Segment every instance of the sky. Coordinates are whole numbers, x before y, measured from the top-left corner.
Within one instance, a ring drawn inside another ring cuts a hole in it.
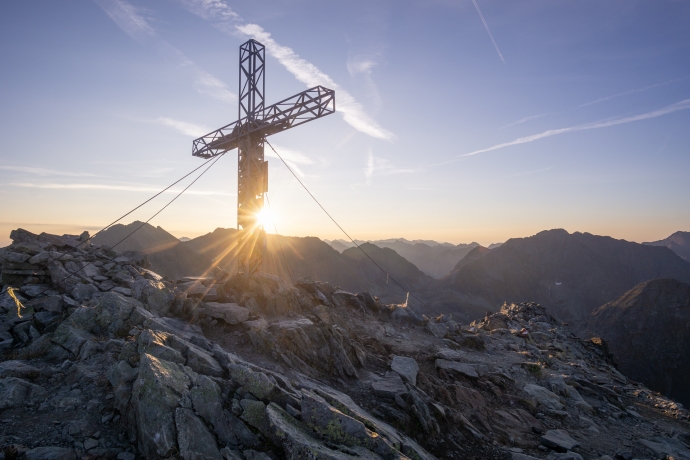
[[[239,45],[252,38],[266,45],[266,104],[272,104],[318,84],[335,90],[337,113],[269,137],[270,143],[353,239],[402,238],[490,244],[556,227],[641,242],[659,240],[690,225],[690,2],[681,0],[525,0],[516,2],[494,0],[362,1],[98,0],[66,1],[0,2],[0,247],[10,243],[9,232],[18,226],[34,232],[94,233],[202,164],[191,152],[193,139],[237,119]],[[179,237],[196,237],[220,227],[236,227],[237,153],[231,150],[151,222]],[[344,237],[268,147],[270,212],[269,233],[334,239]],[[192,175],[123,220],[148,220],[197,176]]]

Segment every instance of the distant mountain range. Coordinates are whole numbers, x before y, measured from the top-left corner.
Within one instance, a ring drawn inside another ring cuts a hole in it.
[[[385,302],[400,303],[405,301],[406,292],[392,282],[357,248],[346,249],[342,254],[316,237],[291,237],[267,235],[267,248],[264,258],[264,271],[295,281],[305,275],[317,280],[323,280],[352,292],[368,291],[380,297]],[[117,251],[140,251],[148,254],[153,270],[172,279],[188,276],[213,276],[213,268],[217,266],[232,272],[236,270],[236,246],[237,230],[219,228],[208,234],[183,242],[161,228],[145,224],[141,229],[116,247]],[[389,271],[394,278],[410,289],[426,285],[431,279],[412,264],[392,250],[364,243],[361,248],[374,260]],[[94,243],[113,246],[141,225],[139,221],[126,225],[116,225],[92,239]]]
[[[119,244],[118,243],[141,226],[142,222],[136,221],[126,225],[118,224],[95,236],[92,240],[94,244],[106,245],[112,247],[118,244],[115,248],[118,252],[131,251],[139,251],[148,254],[148,258],[155,270],[160,274],[173,279],[189,275],[200,276],[213,265],[208,257],[199,254],[162,228],[146,224],[132,235]]]
[[[340,252],[334,249],[340,241],[325,242],[315,237],[291,237],[268,235],[263,270],[294,281],[303,276],[325,281],[352,292],[368,291],[388,302],[403,302],[406,294],[364,255],[362,250],[419,298],[436,311],[452,312],[465,321],[483,316],[486,311],[496,311],[503,302],[534,301],[543,304],[556,318],[571,323],[577,331],[593,310],[617,298],[638,284],[656,278],[671,278],[690,284],[690,264],[673,251],[685,248],[682,231],[654,244],[641,244],[585,233],[569,233],[564,230],[548,230],[527,238],[516,238],[490,250],[475,243],[465,245],[430,242],[417,242],[400,239],[382,240],[376,243],[361,242],[360,249],[349,247]],[[235,272],[236,229],[219,229],[183,243],[161,228],[147,225],[115,249],[147,252],[154,270],[170,278],[210,275],[215,266]],[[142,223],[135,222],[129,225],[117,225],[93,239],[96,244],[114,245]],[[440,279],[430,277],[429,272],[437,276],[443,271],[449,273]]]
[[[434,278],[441,278],[449,274],[458,262],[462,259],[474,248],[480,245],[476,242],[454,245],[450,243],[441,243],[431,240],[407,240],[403,238],[367,241],[381,248],[390,248],[418,267],[424,273]],[[326,241],[335,249],[341,252],[355,245],[350,241],[340,240]],[[355,240],[360,245],[366,241]],[[500,244],[493,244],[492,247],[500,246]]]
[[[459,267],[443,279],[431,283],[422,294],[439,310],[456,312],[469,318],[482,316],[485,311],[495,311],[504,302],[535,301],[545,306],[554,317],[572,323],[576,330],[594,309],[617,298],[638,284],[655,278],[671,278],[684,282],[690,282],[690,264],[668,248],[645,245],[579,232],[570,234],[564,230],[548,230],[527,238],[510,239],[502,245]]]
[[[606,342],[613,357],[621,372],[668,396],[678,400],[685,405],[690,405],[690,289],[690,285],[671,279],[655,279],[636,286],[619,298],[598,308],[587,321],[588,336],[602,337]]]
[[[664,246],[669,248],[685,260],[690,262],[690,232],[678,231],[665,239],[653,242],[642,243],[646,245],[659,246]]]

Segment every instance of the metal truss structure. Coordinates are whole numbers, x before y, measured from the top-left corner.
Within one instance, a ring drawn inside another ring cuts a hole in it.
[[[265,47],[255,40],[250,40],[240,46],[239,101],[238,120],[193,141],[193,157],[210,158],[238,148],[238,192],[237,217],[239,236],[237,256],[239,270],[249,275],[261,269],[263,250],[265,246],[265,234],[259,216],[264,206],[264,194],[268,189],[268,168],[264,156],[264,145],[266,137],[330,114],[335,113],[335,91],[321,86],[317,86],[265,108]]]

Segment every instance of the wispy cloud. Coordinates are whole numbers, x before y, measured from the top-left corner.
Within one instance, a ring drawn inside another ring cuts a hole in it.
[[[140,41],[147,38],[155,36],[155,32],[145,16],[145,10],[137,7],[123,0],[94,0],[118,26],[133,39]]]
[[[348,58],[347,68],[351,76],[364,75],[365,80],[368,91],[368,95],[376,107],[381,107],[382,101],[378,88],[372,76],[373,69],[379,63],[371,57],[356,56]]]
[[[182,52],[160,37],[150,23],[151,18],[146,15],[146,11],[131,4],[124,0],[94,0],[119,27],[132,38],[141,42],[149,39],[155,42],[159,49],[172,56],[179,61],[179,66],[186,69],[191,73],[194,87],[198,93],[229,103],[237,102],[237,95],[231,91],[223,82],[202,69]],[[213,8],[213,4],[218,3],[217,0],[199,0],[204,3],[209,4],[209,8]]]
[[[665,82],[654,84],[639,88],[623,92],[617,93],[609,96],[603,97],[577,106],[574,108],[580,108],[589,106],[597,104],[613,99],[633,94],[642,92],[659,87],[687,79],[687,76],[686,78],[670,80]]]
[[[608,120],[604,120],[565,128],[555,129],[532,135],[519,138],[513,141],[495,145],[491,147],[474,151],[460,156],[465,157],[500,149],[511,146],[532,142],[541,139],[565,133],[608,127],[654,118],[682,110],[690,109],[690,98],[677,103],[649,112],[637,115]]]
[[[614,94],[609,96],[604,97],[559,111],[555,112],[547,112],[542,114],[525,117],[517,121],[504,126],[501,129],[509,127],[549,115],[554,115],[569,111],[594,105],[614,99],[625,96],[646,91],[655,88],[664,86],[681,81],[687,80],[689,77],[675,79],[660,83],[658,83],[631,90]]]
[[[25,182],[21,183],[11,183],[7,185],[19,187],[45,189],[72,190],[103,190],[118,191],[141,192],[160,192],[161,188],[156,188],[148,186],[132,185],[116,185],[100,184],[78,183],[63,184],[59,183],[30,183]],[[226,192],[216,191],[187,190],[184,194],[193,195],[210,195],[235,196],[235,194]],[[169,189],[164,193],[174,194],[178,193],[183,189]]]
[[[170,127],[187,136],[194,137],[196,138],[204,135],[210,132],[212,130],[204,126],[165,117],[160,117],[154,121],[155,123]]]
[[[472,0],[475,7],[485,27],[486,31],[487,31],[494,46],[503,64],[505,64],[505,61],[503,56],[493,36],[483,15],[478,5],[476,0]]]
[[[391,175],[405,173],[411,173],[415,171],[414,169],[404,168],[399,168],[395,166],[388,160],[374,156],[370,149],[364,172],[366,179],[366,185],[370,185],[374,175]]]
[[[322,85],[337,91],[337,100],[336,109],[343,114],[345,121],[359,131],[376,138],[387,140],[393,140],[395,135],[381,127],[378,123],[365,112],[362,105],[352,96],[313,64],[300,57],[290,48],[279,44],[272,39],[270,34],[256,24],[237,25],[237,30],[250,37],[264,44],[269,54],[276,58],[280,63],[300,81],[310,87]]]
[[[300,57],[293,49],[279,44],[272,38],[271,34],[258,25],[242,23],[240,18],[223,0],[178,0],[189,12],[213,23],[215,27],[231,35],[241,34],[253,38],[265,45],[269,54],[275,58],[291,73],[301,82],[310,87],[321,85],[337,91],[337,99],[336,110],[342,113],[345,121],[359,131],[376,138],[387,140],[395,140],[395,135],[382,127],[370,116],[366,113],[362,105],[350,94],[312,63]]]
[[[296,150],[273,144],[277,151],[279,151],[281,156],[293,171],[303,177],[306,176],[299,166],[300,165],[307,165],[314,164],[314,161],[302,152]],[[265,157],[280,158],[268,147],[265,151]]]
[[[81,177],[96,177],[96,175],[88,173],[69,171],[58,170],[41,168],[22,166],[18,166],[0,165],[0,170],[12,171],[42,176],[58,176]]]
[[[502,127],[500,128],[502,129],[506,128],[526,122],[531,120],[540,118],[551,114],[549,111],[548,113],[546,113],[535,115],[525,117],[515,122],[509,124]]]

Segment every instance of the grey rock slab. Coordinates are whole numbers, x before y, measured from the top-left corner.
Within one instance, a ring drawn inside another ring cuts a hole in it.
[[[669,456],[673,458],[690,459],[690,450],[687,445],[686,445],[676,438],[653,437],[649,439],[642,439],[638,441],[638,446],[647,451],[651,452],[658,458],[662,458],[665,456]]]
[[[449,330],[445,323],[427,323],[427,330],[433,335],[438,338],[444,338],[448,334]]]
[[[235,450],[228,448],[230,447],[225,447],[220,450],[220,452],[224,460],[243,460],[246,458],[246,454],[243,458],[243,454]],[[248,452],[250,451],[245,451]]]
[[[0,378],[13,377],[24,379],[33,379],[39,376],[42,373],[39,369],[22,361],[16,360],[11,360],[9,361],[0,362]]]
[[[408,390],[401,378],[396,372],[387,372],[384,378],[376,381],[372,382],[372,388],[376,396],[392,399],[395,399],[395,395],[403,395],[408,393]]]
[[[546,460],[584,460],[584,458],[579,454],[575,452],[567,452],[563,453],[551,452],[546,458]]]
[[[5,409],[23,404],[25,401],[45,395],[45,391],[42,387],[33,384],[22,379],[14,377],[8,377],[6,378],[0,379],[0,409]]]
[[[533,384],[526,384],[523,389],[528,394],[540,405],[550,410],[557,411],[563,411],[566,407],[560,402],[560,398],[556,394],[539,385]]]
[[[323,439],[337,445],[345,445],[350,447],[361,446],[386,458],[400,457],[400,453],[395,449],[382,437],[367,428],[361,421],[344,414],[330,405],[321,397],[310,391],[303,391],[301,407],[301,420]]]
[[[270,431],[265,433],[269,438],[278,442],[283,448],[288,459],[336,460],[352,459],[356,457],[329,448],[322,442],[311,435],[306,427],[273,402],[265,409]],[[381,457],[368,451],[364,450],[360,459],[380,459]]]
[[[206,302],[201,304],[201,311],[210,317],[218,319],[221,319],[227,323],[234,325],[247,321],[249,317],[249,309],[242,307],[235,303]]]
[[[271,460],[271,456],[270,458],[266,453],[253,450],[245,450],[243,453],[245,459],[248,460]]]
[[[467,357],[467,353],[465,352],[444,348],[437,351],[436,357],[447,360],[453,360],[457,361]]]
[[[579,445],[577,441],[572,438],[567,431],[559,429],[547,431],[540,439],[541,444],[559,452],[565,452],[570,450]]]
[[[61,323],[63,318],[61,313],[58,313],[50,311],[38,311],[34,316],[34,323],[40,332],[44,334],[50,332],[54,332]]]
[[[141,279],[134,282],[132,286],[132,297],[147,305],[149,311],[159,316],[163,316],[167,315],[174,300],[175,294],[161,282],[148,279]]]
[[[113,387],[117,387],[122,384],[132,382],[138,377],[138,369],[132,368],[126,361],[122,360],[110,367],[106,373],[106,376]]]
[[[254,396],[259,399],[265,400],[270,399],[270,396],[275,392],[275,382],[265,374],[261,372],[257,372],[253,371],[246,366],[241,364],[232,364],[228,366],[231,378],[242,386]]]
[[[30,297],[35,297],[42,294],[46,293],[50,289],[50,285],[40,284],[32,284],[28,285],[25,285],[21,287],[20,291]]]
[[[538,458],[520,453],[512,452],[511,453],[511,460],[539,460]]]
[[[94,284],[90,284],[80,283],[75,286],[71,291],[71,295],[75,300],[79,301],[83,301],[90,300],[94,295],[100,291]]]
[[[117,287],[112,288],[110,292],[115,292],[121,294],[125,296],[130,297],[132,296],[132,292],[131,289],[119,286]]]
[[[144,309],[142,303],[132,298],[128,297],[116,292],[111,291],[103,294],[95,305],[96,323],[100,328],[106,330],[113,335],[125,337],[132,328],[132,327],[140,325],[145,319],[152,316],[149,312]]]
[[[194,345],[190,344],[187,353],[186,365],[199,374],[221,377],[224,375],[224,370],[211,354],[200,348]]]
[[[474,378],[478,378],[479,376],[475,365],[471,364],[457,362],[444,359],[436,359],[435,364],[436,368],[445,370],[454,371],[459,373],[467,377]]]
[[[254,331],[264,330],[268,328],[268,321],[263,318],[258,318],[260,319],[245,321],[241,324],[246,328],[250,330],[256,330]]]
[[[391,369],[399,374],[404,380],[413,385],[416,386],[416,380],[419,369],[417,362],[412,358],[394,355],[392,360]]]
[[[238,444],[238,439],[249,442],[243,444],[250,446],[254,445],[255,439],[252,434],[240,420],[223,411],[222,404],[222,400],[220,387],[212,380],[208,377],[200,375],[197,380],[194,386],[189,393],[193,408],[196,414],[210,426],[212,426],[215,433],[222,444]]]
[[[183,408],[177,408],[175,412],[175,420],[177,428],[177,435],[180,454],[184,460],[223,460],[219,451],[214,438],[203,423],[194,413],[191,409]]]
[[[38,447],[30,450],[25,453],[27,460],[76,460],[77,456],[73,449],[53,446],[46,446],[44,447]]]
[[[139,375],[133,386],[132,402],[135,410],[135,417],[137,428],[137,438],[139,450],[148,458],[168,457],[174,453],[177,448],[175,422],[175,410],[179,405],[182,396],[188,393],[191,380],[187,373],[176,364],[158,359],[148,354],[143,354],[140,361]]]
[[[93,335],[87,331],[71,327],[64,321],[55,331],[52,341],[67,350],[75,356],[78,356],[82,346],[88,341],[96,338]]]

